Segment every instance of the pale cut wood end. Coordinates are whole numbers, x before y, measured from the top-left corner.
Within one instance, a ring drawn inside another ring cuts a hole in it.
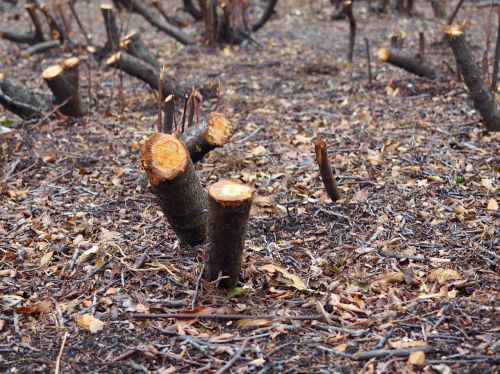
[[[244,202],[252,199],[253,193],[253,189],[248,186],[234,181],[228,180],[222,180],[210,186],[208,189],[209,196],[215,201],[220,204],[224,206],[239,206]]]
[[[378,61],[381,63],[385,63],[390,57],[390,49],[387,47],[385,46],[378,49],[377,54]]]
[[[205,136],[208,143],[217,146],[222,146],[226,144],[232,136],[234,131],[234,128],[231,122],[224,114],[217,112],[213,112],[208,115],[208,128]]]
[[[61,65],[54,65],[45,69],[42,74],[42,78],[45,80],[51,80],[60,75],[63,71],[63,69]]]

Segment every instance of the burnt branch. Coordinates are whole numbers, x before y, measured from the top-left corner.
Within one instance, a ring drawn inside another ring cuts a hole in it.
[[[416,75],[430,79],[436,79],[437,74],[433,67],[427,62],[422,59],[419,54],[415,54],[405,51],[393,48],[385,47],[381,47],[377,52],[378,58],[380,63],[387,63],[406,70]]]
[[[253,25],[252,25],[251,29],[254,33],[260,29],[270,20],[272,16],[275,12],[275,8],[278,0],[269,0],[265,9],[262,15],[258,21]]]

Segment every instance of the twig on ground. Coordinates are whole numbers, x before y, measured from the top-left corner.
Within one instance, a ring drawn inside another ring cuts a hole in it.
[[[54,373],[57,374],[59,374],[60,370],[60,364],[64,349],[68,335],[68,332],[66,331],[62,339],[61,347],[60,348],[59,353],[56,360],[55,369]]]

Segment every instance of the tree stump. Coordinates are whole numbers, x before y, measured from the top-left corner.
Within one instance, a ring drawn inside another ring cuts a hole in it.
[[[120,44],[123,49],[132,56],[136,57],[153,66],[154,68],[159,70],[160,67],[156,58],[149,48],[144,43],[141,38],[139,31],[135,30],[126,35],[122,40]]]
[[[79,89],[79,59],[75,57],[71,57],[58,65],[54,65],[44,70],[42,76],[45,81],[54,95],[56,104],[60,106],[59,111],[63,114],[72,117],[82,117],[85,112],[81,103]]]
[[[378,59],[380,63],[389,63],[397,67],[402,68],[410,72],[419,76],[431,79],[435,79],[438,75],[432,67],[418,55],[405,51],[393,48],[385,47],[381,47],[377,52]]]
[[[141,156],[142,166],[146,172],[153,191],[166,218],[183,244],[195,245],[205,242],[207,217],[206,212],[206,193],[203,189],[197,176],[186,146],[178,139],[172,135],[161,133],[153,133],[142,146]]]
[[[242,255],[253,194],[252,188],[229,180],[224,180],[216,183],[208,188],[208,205],[209,211],[205,277],[210,281],[220,279],[219,286],[226,288],[233,288],[237,283],[240,275]]]

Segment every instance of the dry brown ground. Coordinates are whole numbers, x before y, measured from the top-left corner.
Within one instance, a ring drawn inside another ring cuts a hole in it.
[[[472,110],[465,89],[448,70],[454,66],[449,48],[438,43],[442,34],[423,1],[415,18],[371,14],[363,3],[356,8],[359,30],[353,68],[345,64],[348,26],[346,21],[331,22],[325,5],[296,0],[281,3],[277,17],[255,36],[266,48],[260,49],[251,45],[214,50],[180,47],[133,14],[130,27],[143,26],[146,41],[166,63],[167,71],[181,81],[202,84],[220,80],[225,88],[218,109],[230,115],[239,128],[230,145],[215,151],[196,167],[205,185],[220,178],[236,178],[253,186],[258,196],[248,232],[242,282],[246,294],[232,298],[203,281],[196,306],[249,314],[314,315],[319,302],[333,318],[333,329],[323,320],[311,322],[261,320],[253,324],[209,320],[184,322],[172,320],[137,321],[130,318],[129,311],[172,311],[190,308],[202,260],[200,248],[181,248],[155,203],[139,164],[139,143],[155,129],[156,97],[141,81],[123,75],[123,104],[118,97],[121,76],[89,59],[82,67],[82,91],[93,113],[79,125],[55,121],[24,124],[8,112],[0,112],[0,120],[15,129],[1,140],[0,257],[0,372],[53,372],[64,333],[68,333],[61,362],[61,372],[213,372],[225,365],[248,338],[245,350],[229,371],[236,372],[432,372],[494,372],[499,362],[498,287],[499,210],[487,210],[488,202],[499,197],[499,136],[484,133],[477,114]],[[375,87],[368,89],[363,35],[369,38],[373,50],[401,28],[407,33],[407,48],[417,49],[417,31],[426,31],[429,60],[444,74],[433,83],[391,67],[374,65]],[[36,90],[47,92],[39,73],[61,57],[53,54],[22,59],[20,48],[8,42],[0,42],[1,69]],[[312,139],[320,135],[326,138],[344,197],[334,205],[325,197],[315,164]],[[389,339],[378,348],[432,347],[436,352],[426,354],[424,364],[409,366],[407,357],[386,357],[359,362],[343,356],[375,348],[383,336]],[[471,21],[468,33],[477,57],[483,52],[488,9],[466,8],[457,18]],[[86,25],[93,30],[98,44],[104,42],[98,6],[81,4],[79,9]],[[75,317],[89,313],[105,323],[103,330],[93,334],[75,324]],[[75,249],[81,253],[94,245],[99,249],[97,257],[69,271]],[[306,283],[306,291],[289,277],[269,272],[269,264],[282,267]],[[24,13],[20,21],[13,21],[11,12],[0,17],[18,31],[29,27]],[[140,272],[131,269],[146,247],[150,254]],[[204,102],[204,114],[215,107],[215,101]],[[401,258],[381,256],[380,251],[399,254]],[[31,314],[36,304],[44,313]]]

